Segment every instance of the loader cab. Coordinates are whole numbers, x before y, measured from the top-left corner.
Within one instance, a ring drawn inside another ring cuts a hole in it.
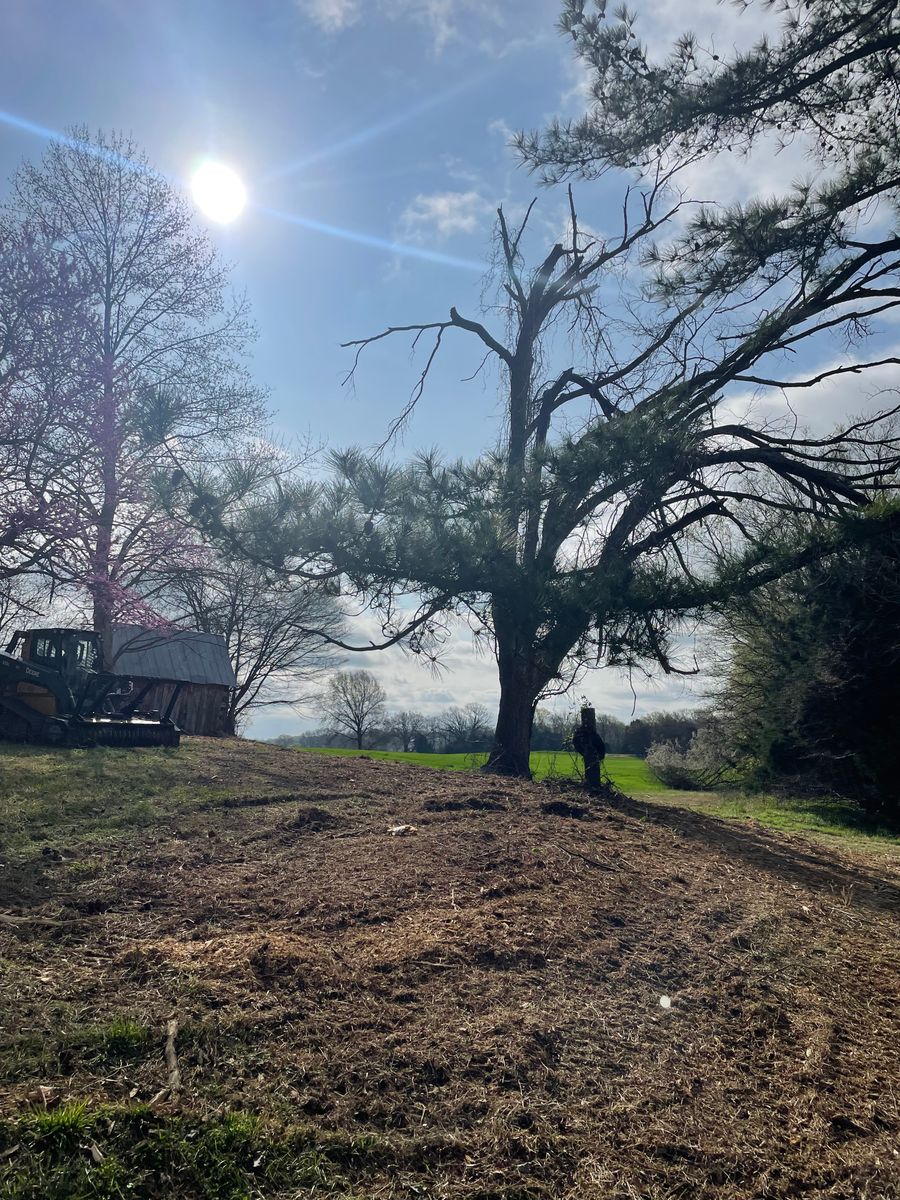
[[[178,746],[180,732],[170,716],[181,686],[177,685],[165,713],[137,711],[149,685],[135,693],[133,679],[100,670],[103,648],[96,632],[58,627],[16,631],[0,658],[0,739],[35,740],[55,745]]]
[[[69,681],[85,673],[97,673],[101,655],[99,636],[91,631],[57,628],[16,631],[7,648],[7,652],[35,665],[53,670]]]

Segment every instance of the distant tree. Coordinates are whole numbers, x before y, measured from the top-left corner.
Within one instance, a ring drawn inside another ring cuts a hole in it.
[[[566,748],[570,745],[573,734],[579,722],[577,712],[573,709],[568,711],[552,710],[539,707],[536,711],[532,736],[532,747],[536,750],[558,750]],[[626,742],[628,726],[616,717],[599,711],[596,715],[597,729],[604,741],[607,753],[628,753]]]
[[[436,747],[438,732],[433,722],[428,720],[423,726],[415,735],[413,739],[412,749],[416,753],[433,753]]]
[[[432,713],[427,716],[421,730],[414,740],[414,750],[419,753],[435,752],[442,744],[443,735],[441,713]]]
[[[480,703],[471,702],[463,706],[452,706],[445,710],[440,719],[440,729],[445,751],[449,753],[470,753],[479,752],[488,748],[490,741],[491,728],[489,722],[490,717],[488,709]]]
[[[626,745],[627,727],[625,723],[613,715],[605,713],[598,713],[596,720],[598,731],[603,739],[606,747],[607,754],[613,754],[626,753]]]
[[[40,165],[25,164],[16,176],[5,220],[35,233],[85,286],[92,321],[79,349],[84,383],[68,445],[74,464],[68,475],[87,515],[58,542],[55,573],[89,593],[94,628],[101,634],[107,654],[112,621],[146,617],[139,595],[145,578],[161,562],[190,562],[197,538],[155,501],[155,487],[172,472],[172,453],[196,470],[221,456],[225,445],[259,427],[264,415],[259,391],[250,383],[242,359],[253,333],[245,301],[229,298],[226,274],[206,236],[194,228],[192,211],[179,193],[149,163],[130,138],[119,134],[93,136],[77,127],[64,139],[50,144]]]
[[[572,714],[537,707],[532,732],[532,750],[561,750],[571,737],[575,724]]]
[[[366,742],[378,727],[384,716],[386,693],[373,675],[365,669],[335,673],[331,678],[325,692],[321,707],[324,716],[333,728],[354,740],[358,749],[364,749]]]
[[[624,752],[644,758],[653,744],[660,743],[668,743],[682,750],[686,749],[702,724],[702,717],[693,711],[660,711],[632,720],[624,730],[623,745]]]
[[[273,705],[299,706],[313,698],[315,681],[334,665],[334,653],[322,636],[340,637],[344,631],[344,617],[333,596],[323,587],[274,574],[237,556],[207,554],[200,563],[178,570],[164,583],[158,602],[177,625],[224,636],[238,683],[229,700],[230,727],[238,729],[254,710]]]
[[[428,720],[420,713],[408,709],[397,711],[388,716],[385,726],[385,731],[394,737],[399,744],[402,751],[407,753],[412,751],[416,746],[417,740],[424,735]]]
[[[329,747],[335,744],[335,733],[331,730],[318,729],[295,735],[281,735],[271,740],[276,744],[286,747],[291,746],[309,748]]]

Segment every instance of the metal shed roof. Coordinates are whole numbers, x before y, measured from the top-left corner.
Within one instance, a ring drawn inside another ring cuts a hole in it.
[[[236,687],[236,680],[223,635],[178,630],[170,633],[158,630],[146,630],[137,625],[119,625],[113,631],[114,670],[118,674],[138,677],[181,681],[190,683]]]

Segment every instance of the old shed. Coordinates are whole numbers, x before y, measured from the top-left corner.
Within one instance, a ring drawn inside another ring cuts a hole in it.
[[[145,710],[165,711],[176,686],[182,685],[171,716],[184,733],[217,736],[233,734],[234,729],[228,713],[230,694],[237,683],[225,641],[221,635],[180,630],[171,632],[145,629],[137,625],[119,625],[113,631],[114,671],[118,674],[132,676],[136,690],[151,685],[139,707]]]

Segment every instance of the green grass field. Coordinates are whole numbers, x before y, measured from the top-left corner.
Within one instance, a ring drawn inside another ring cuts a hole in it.
[[[315,748],[304,752],[343,756],[355,756],[364,755],[368,758],[407,763],[436,769],[455,770],[476,770],[486,759],[486,754],[459,754],[409,753],[389,751],[363,751],[327,748]],[[609,755],[604,762],[611,781],[623,791],[632,795],[669,791],[640,758],[628,755]],[[536,779],[554,778],[571,778],[578,777],[580,760],[574,755],[564,751],[538,751],[531,754],[531,768]]]

